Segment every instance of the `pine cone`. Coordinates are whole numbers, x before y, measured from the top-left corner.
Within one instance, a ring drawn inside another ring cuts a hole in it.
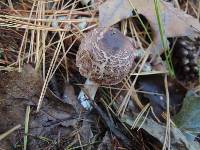
[[[174,46],[172,54],[172,62],[174,66],[176,76],[179,80],[187,82],[193,82],[198,81],[199,77],[199,70],[198,63],[200,51],[199,45],[198,42],[200,41],[194,41],[190,39],[187,37],[181,37],[180,39],[179,37],[174,45]]]

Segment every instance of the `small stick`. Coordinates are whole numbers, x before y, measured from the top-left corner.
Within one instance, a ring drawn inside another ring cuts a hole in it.
[[[0,135],[0,142],[2,140],[10,134],[21,127],[20,123],[19,125],[16,126],[4,133]]]
[[[106,113],[104,112],[103,111],[95,102],[96,101],[91,101],[91,103],[93,107],[96,111],[101,117],[103,120],[105,124],[116,137],[122,142],[123,146],[129,150],[129,149],[134,150],[134,149],[136,150],[140,150],[141,148],[141,147],[136,138],[135,139],[131,139],[127,138],[127,136],[122,133],[119,128],[115,125],[114,124],[110,119]]]

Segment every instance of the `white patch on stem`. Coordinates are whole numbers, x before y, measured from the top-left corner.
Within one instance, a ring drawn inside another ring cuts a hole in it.
[[[83,107],[87,110],[91,110],[92,108],[91,102],[89,101],[94,100],[94,98],[96,94],[97,90],[99,86],[98,84],[88,79],[87,79],[84,85],[84,89],[80,91],[79,96],[78,94],[78,99]]]

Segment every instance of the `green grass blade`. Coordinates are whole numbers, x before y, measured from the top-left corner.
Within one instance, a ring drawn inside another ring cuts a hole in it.
[[[28,137],[28,130],[29,124],[30,110],[30,106],[27,106],[25,120],[25,125],[24,138],[24,148],[22,149],[26,150],[27,149]]]
[[[161,13],[160,6],[160,0],[154,0],[155,9],[158,25],[159,26],[160,36],[161,40],[164,51],[164,52],[166,59],[167,68],[169,72],[169,76],[170,74],[173,78],[175,76],[174,69],[171,57],[171,51],[169,47],[168,48],[167,40],[165,36],[164,26],[161,18],[160,11]]]

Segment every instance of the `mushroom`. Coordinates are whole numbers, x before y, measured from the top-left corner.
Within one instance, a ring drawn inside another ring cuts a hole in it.
[[[79,69],[81,75],[87,78],[87,79],[84,85],[84,89],[85,89],[87,94],[86,96],[82,90],[78,97],[83,107],[88,110],[92,108],[90,104],[87,100],[89,98],[94,99],[97,90],[99,85],[113,85],[118,83],[127,76],[131,69],[133,65],[134,61],[134,52],[135,48],[132,45],[128,38],[121,33],[118,29],[110,27],[108,28],[101,28],[99,27],[87,33],[82,40],[78,51],[76,57],[76,64]]]

